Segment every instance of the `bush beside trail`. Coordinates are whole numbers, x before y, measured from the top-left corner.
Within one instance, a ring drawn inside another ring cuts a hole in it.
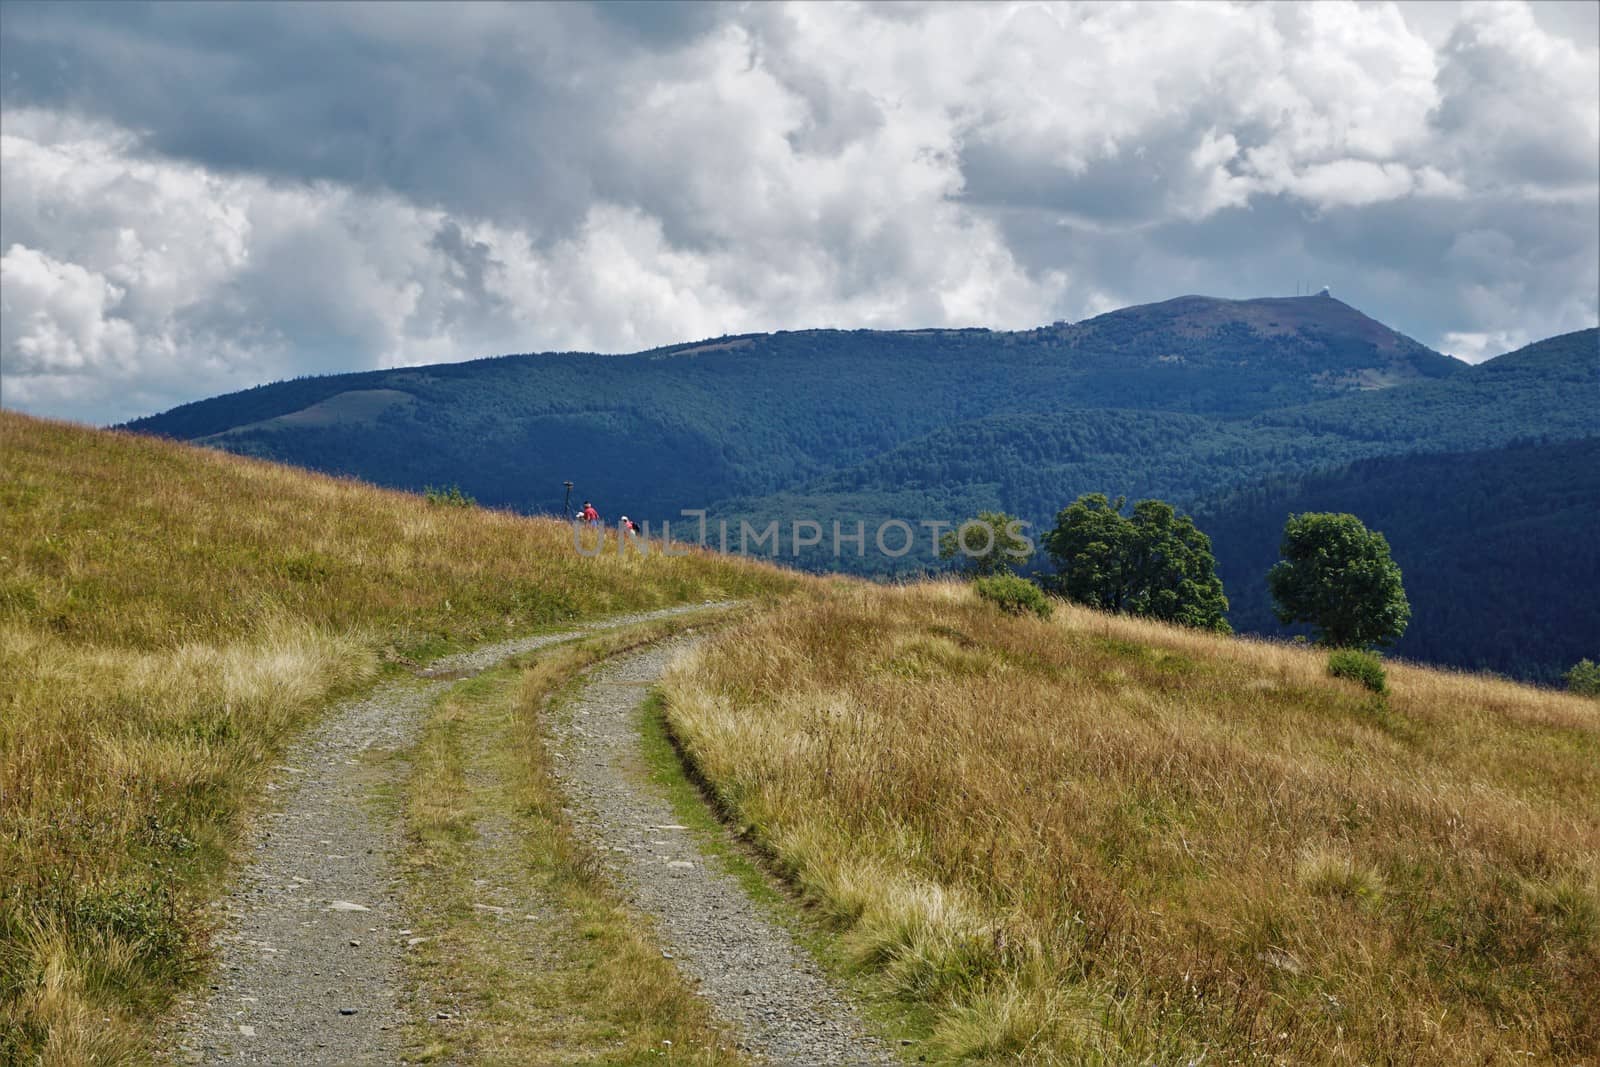
[[[1329,672],[1331,676],[1356,681],[1375,693],[1383,694],[1387,691],[1386,676],[1381,659],[1371,652],[1352,649],[1339,649],[1329,655]]]

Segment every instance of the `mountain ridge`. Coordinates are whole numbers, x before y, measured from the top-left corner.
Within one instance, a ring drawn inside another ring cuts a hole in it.
[[[900,332],[826,330],[720,337],[618,357],[550,353],[297,379],[200,401],[128,423],[126,427],[405,488],[457,482],[484,502],[534,512],[554,509],[553,494],[528,486],[572,480],[644,517],[675,515],[680,508],[785,490],[904,445],[944,426],[1007,411],[1040,415],[1069,409],[1110,407],[1237,416],[1339,396],[1371,384],[1350,376],[1416,380],[1453,373],[1457,362],[1393,335],[1393,348],[1410,353],[1396,364],[1363,336],[1261,332],[1226,314],[1273,315],[1285,306],[1322,330],[1329,315],[1365,324],[1367,319],[1331,298],[1286,298],[1274,304],[1188,299],[1105,314],[1085,323],[1003,333],[976,329]],[[374,406],[373,397],[404,393],[414,400]],[[1176,314],[1190,325],[1178,330],[1159,327]],[[1205,329],[1191,328],[1196,307],[1204,305]]]
[[[341,372],[283,380],[187,403],[121,424],[121,428],[159,432],[159,426],[226,400],[306,382],[329,382],[338,378],[383,380],[407,373],[438,375],[446,368],[487,369],[496,364],[519,364],[556,359],[582,358],[600,361],[692,356],[713,352],[731,353],[753,348],[760,340],[782,338],[804,339],[869,336],[888,339],[975,337],[1065,340],[1063,347],[1084,348],[1086,341],[1105,334],[1109,327],[1146,318],[1179,320],[1190,333],[1202,332],[1195,320],[1203,318],[1214,329],[1218,324],[1215,310],[1226,308],[1244,313],[1228,321],[1249,324],[1256,321],[1279,333],[1280,321],[1270,316],[1281,307],[1300,319],[1327,326],[1327,314],[1307,315],[1306,306],[1360,323],[1362,340],[1380,339],[1390,348],[1420,352],[1448,363],[1433,363],[1438,368],[1467,365],[1432,350],[1330,297],[1269,297],[1238,299],[1217,298],[1190,294],[1163,301],[1117,309],[1074,323],[1065,322],[1015,331],[998,331],[981,327],[949,328],[913,328],[897,330],[814,328],[723,335],[665,345],[627,353],[601,353],[572,350],[504,354],[463,361],[374,370]],[[272,417],[295,412],[278,410]],[[1197,308],[1211,313],[1204,316],[1195,313]]]
[[[531,513],[560,511],[566,480],[610,518],[624,512],[653,526],[699,507],[730,521],[779,519],[957,521],[982,509],[1002,508],[1041,525],[1081,492],[1162,497],[1188,507],[1270,479],[1297,478],[1384,456],[1490,450],[1533,437],[1553,442],[1600,436],[1596,329],[1561,335],[1473,366],[1433,351],[1329,296],[1236,301],[1188,296],[1028,330],[815,330],[724,336],[623,355],[547,353],[294,380],[200,401],[127,426],[409,490],[454,485],[485,504]],[[809,569],[901,575],[940,566],[930,550],[900,558],[835,559],[812,551],[788,560]]]

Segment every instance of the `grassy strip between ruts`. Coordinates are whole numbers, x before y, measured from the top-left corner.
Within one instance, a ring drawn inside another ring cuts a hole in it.
[[[414,752],[404,807],[409,842],[407,861],[415,943],[408,952],[416,1020],[408,1036],[413,1058],[425,1062],[640,1064],[662,1062],[719,1066],[743,1062],[704,1004],[653,940],[648,924],[621,902],[594,853],[574,838],[541,736],[540,718],[559,695],[579,683],[580,672],[610,657],[687,629],[723,620],[728,612],[715,610],[610,632],[540,651],[522,663],[458,684],[436,703]]]

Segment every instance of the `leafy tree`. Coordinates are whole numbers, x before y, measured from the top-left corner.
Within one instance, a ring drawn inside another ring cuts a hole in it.
[[[1145,616],[1195,627],[1227,632],[1227,600],[1217,576],[1209,538],[1167,502],[1154,499],[1138,501],[1128,515],[1123,514],[1125,499],[1110,500],[1106,495],[1086,494],[1058,513],[1055,527],[1043,537],[1044,546],[1058,566],[1057,587],[1067,598],[1105,610]]]
[[[1583,695],[1600,697],[1600,665],[1585,657],[1572,667],[1564,676],[1568,688],[1571,692]]]
[[[1034,542],[1022,532],[1020,519],[1004,512],[983,511],[975,518],[963,523],[956,530],[945,533],[940,540],[940,559],[958,559],[965,569],[979,577],[1012,573],[1013,569],[1025,565],[1033,556],[1035,549]]]
[[[1600,443],[1600,434],[1579,442],[1527,443],[1478,452],[1389,457],[1307,477],[1295,475],[1197,504],[1192,514],[1216,545],[1219,575],[1230,593],[1229,619],[1238,631],[1283,634],[1264,575],[1277,560],[1285,516],[1308,512],[1347,512],[1360,516],[1369,529],[1381,529],[1403,571],[1405,592],[1413,613],[1405,633],[1392,647],[1397,656],[1558,685],[1567,669],[1585,655],[1595,659],[1594,590],[1600,585]]]
[[[1405,632],[1411,613],[1398,565],[1391,559],[1389,543],[1379,531],[1369,531],[1356,516],[1344,513],[1305,513],[1288,517],[1280,545],[1281,560],[1268,573],[1267,580],[1279,620],[1284,623],[1309,622],[1319,643],[1336,648],[1360,648],[1391,643]]]

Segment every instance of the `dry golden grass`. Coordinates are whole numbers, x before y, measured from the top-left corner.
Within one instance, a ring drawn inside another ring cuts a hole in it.
[[[1026,1062],[1591,1063],[1600,1052],[1600,704],[1488,678],[1390,664],[1387,698],[1327,675],[1326,655],[1299,647],[1242,641],[1060,606],[1051,621],[1006,617],[954,584],[899,589],[847,588],[787,604],[727,633],[667,680],[670,723],[700,771],[798,886],[836,920],[853,959],[928,1011],[930,1055]]]
[[[700,599],[762,595],[795,585],[783,571],[707,555],[581,558],[565,525],[482,510],[428,507],[420,498],[175,444],[0,413],[0,838],[0,1061],[121,1062],[140,1055],[150,1022],[201,963],[200,904],[217,889],[246,811],[277,754],[295,731],[334,697],[369,683],[387,663],[588,617]]]

